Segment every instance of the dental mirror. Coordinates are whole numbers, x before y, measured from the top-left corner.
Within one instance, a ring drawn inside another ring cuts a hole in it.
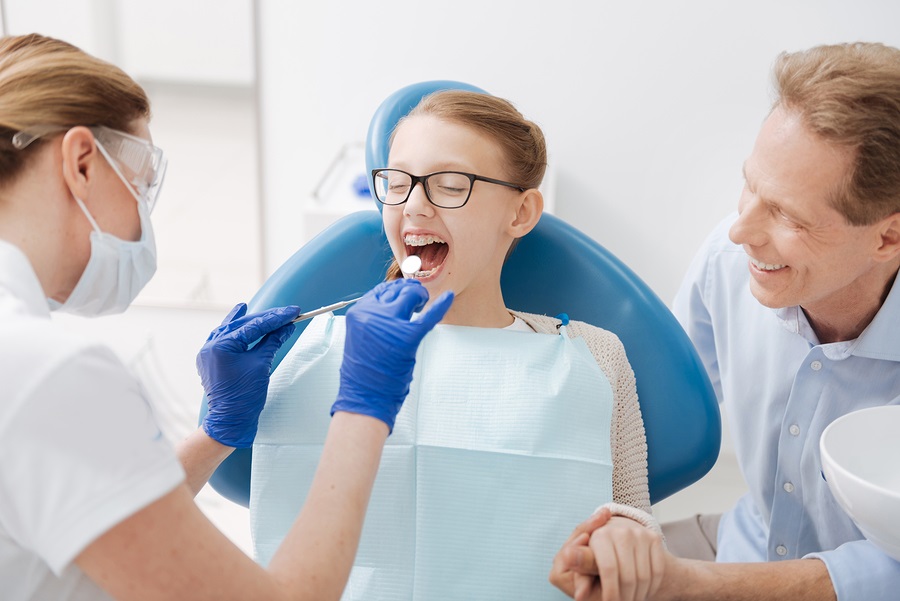
[[[401,264],[400,268],[405,277],[412,277],[416,272],[420,270],[422,263],[421,259],[416,255],[409,255]]]

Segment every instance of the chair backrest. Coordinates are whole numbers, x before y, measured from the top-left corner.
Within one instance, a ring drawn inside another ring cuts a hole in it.
[[[636,274],[594,240],[553,215],[544,214],[534,230],[521,240],[503,268],[501,283],[506,304],[513,309],[548,315],[567,313],[571,319],[587,322],[614,332],[622,341],[635,374],[648,445],[648,470],[651,501],[655,503],[688,486],[706,474],[718,458],[721,436],[721,421],[715,394],[690,340],[666,306]],[[303,247],[266,281],[249,305],[250,311],[289,304],[310,308],[326,305],[366,290],[382,280],[391,256],[377,211],[362,211],[341,219]],[[399,119],[408,113],[424,95],[443,89],[463,89],[486,93],[468,84],[449,81],[430,81],[407,86],[388,97],[377,110],[370,124],[366,146],[367,170],[387,165],[390,135]],[[221,495],[246,506],[249,502],[250,449],[235,451],[218,469],[209,482]],[[299,330],[275,358],[277,365],[299,334]]]

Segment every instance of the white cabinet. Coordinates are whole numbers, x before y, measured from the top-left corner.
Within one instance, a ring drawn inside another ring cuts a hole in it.
[[[151,2],[115,1],[115,10],[118,20],[116,43],[121,66],[133,76],[142,80],[180,82],[198,84],[252,86],[254,82],[253,37],[253,9],[251,0],[155,0]]]
[[[253,0],[155,0],[151,2],[136,2],[125,0],[4,0],[5,33],[15,35],[35,32],[66,40],[92,54],[118,65],[138,80],[249,87],[254,84]]]

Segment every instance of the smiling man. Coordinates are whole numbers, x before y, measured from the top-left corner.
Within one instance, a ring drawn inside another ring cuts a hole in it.
[[[863,43],[819,47],[779,57],[775,67],[776,100],[743,167],[745,182],[735,214],[715,228],[692,264],[674,302],[674,311],[699,351],[729,421],[737,458],[750,491],[724,516],[705,515],[663,526],[668,549],[660,552],[661,540],[602,525],[603,515],[584,523],[557,556],[550,578],[556,585],[581,599],[810,600],[894,600],[900,587],[900,565],[867,541],[835,501],[822,475],[818,441],[826,425],[848,412],[872,406],[900,404],[900,134],[900,49]]]
[[[841,415],[864,407],[900,403],[900,286],[896,278],[900,264],[900,51],[876,43],[820,47],[779,57],[774,71],[777,99],[744,166],[745,183],[736,214],[714,231],[695,260],[675,300],[674,310],[701,354],[731,424],[736,454],[750,490],[715,528],[715,519],[704,515],[692,521],[707,528],[709,558],[721,562],[778,562],[732,591],[735,597],[752,592],[755,598],[784,598],[777,593],[800,583],[799,574],[806,573],[807,584],[791,598],[893,599],[900,588],[900,566],[867,542],[833,498],[821,474],[818,440],[825,426]],[[683,530],[669,530],[670,551],[703,558],[685,549]]]

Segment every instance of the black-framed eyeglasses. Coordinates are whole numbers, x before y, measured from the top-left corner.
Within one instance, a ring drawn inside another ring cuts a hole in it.
[[[377,200],[386,205],[399,205],[406,202],[416,184],[422,183],[427,199],[434,205],[440,208],[459,208],[465,205],[469,199],[475,180],[512,188],[524,193],[525,188],[512,183],[468,173],[452,171],[441,171],[422,176],[416,176],[398,169],[376,169],[372,171],[373,186]]]

